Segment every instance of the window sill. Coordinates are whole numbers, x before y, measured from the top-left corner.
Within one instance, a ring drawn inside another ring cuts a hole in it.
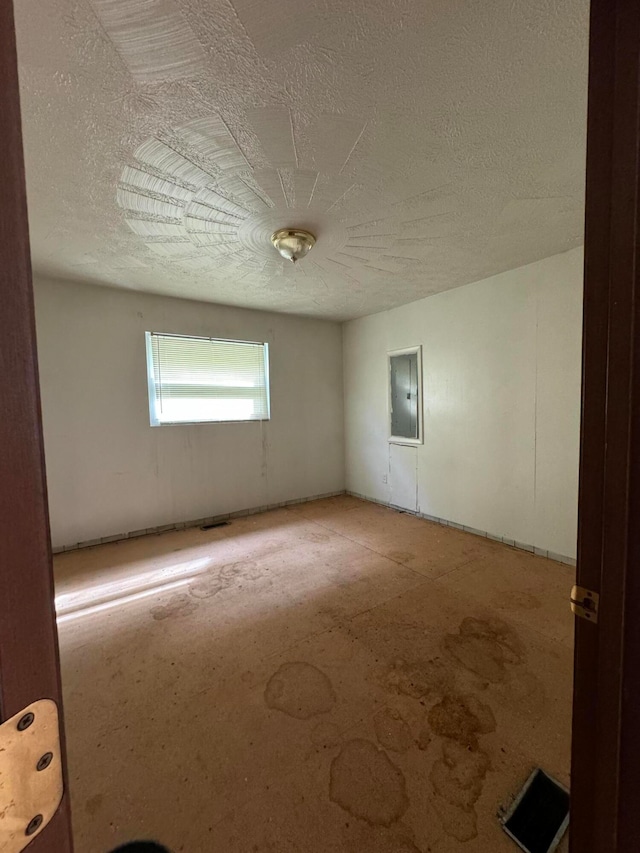
[[[412,446],[421,445],[424,443],[422,438],[415,438],[417,439],[390,436],[388,439],[388,443],[392,444],[403,445],[414,445]]]
[[[151,423],[149,427],[180,426],[199,426],[233,424],[246,424],[265,423],[269,422],[272,418],[266,418],[262,419],[227,420],[205,421],[187,421],[165,422]]]

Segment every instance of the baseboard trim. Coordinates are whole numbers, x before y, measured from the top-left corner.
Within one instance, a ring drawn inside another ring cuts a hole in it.
[[[505,537],[464,525],[445,519],[433,516],[425,513],[415,512],[396,506],[389,502],[385,502],[347,489],[345,493],[354,497],[399,511],[407,513],[441,525],[450,527],[478,536],[496,541],[517,549],[525,551],[567,565],[576,567],[576,559],[537,547],[533,545],[521,542]]]
[[[496,541],[517,549],[526,551],[557,562],[576,567],[576,559],[542,549],[536,546],[521,542],[424,513],[414,512],[351,490],[340,490],[277,503],[254,507],[219,515],[152,527],[57,547],[52,548],[53,555],[73,551],[105,544],[119,542],[143,536],[207,525],[249,516],[271,510],[347,494],[359,499],[413,515],[441,525],[451,527],[478,536]]]
[[[203,526],[231,520],[237,518],[246,517],[271,510],[305,503],[320,499],[344,495],[346,490],[342,490],[250,508],[219,515],[169,524],[83,541],[69,545],[52,547],[52,554],[57,554],[140,537],[147,535],[158,534],[171,531]]]

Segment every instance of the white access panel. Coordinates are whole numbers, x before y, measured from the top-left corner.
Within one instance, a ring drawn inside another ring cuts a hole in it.
[[[389,444],[389,471],[390,501],[392,505],[415,512],[417,511],[417,446]]]

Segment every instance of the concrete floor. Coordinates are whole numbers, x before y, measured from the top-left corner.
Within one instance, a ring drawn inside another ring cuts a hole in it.
[[[573,624],[568,605],[573,569],[509,547],[345,496],[263,513],[208,532],[195,529],[150,536],[57,556],[56,571],[72,803],[77,853],[103,853],[129,838],[154,837],[175,851],[235,853],[423,853],[516,851],[515,845],[501,831],[496,816],[538,764],[566,784],[569,769]]]

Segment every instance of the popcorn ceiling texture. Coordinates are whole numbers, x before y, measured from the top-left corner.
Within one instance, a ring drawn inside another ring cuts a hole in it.
[[[50,0],[22,0],[16,7],[34,271],[51,277],[264,309],[346,319],[386,309],[569,249],[582,242],[588,0],[321,0]],[[268,239],[276,227],[306,227],[319,238],[311,255],[295,267],[279,258]]]

